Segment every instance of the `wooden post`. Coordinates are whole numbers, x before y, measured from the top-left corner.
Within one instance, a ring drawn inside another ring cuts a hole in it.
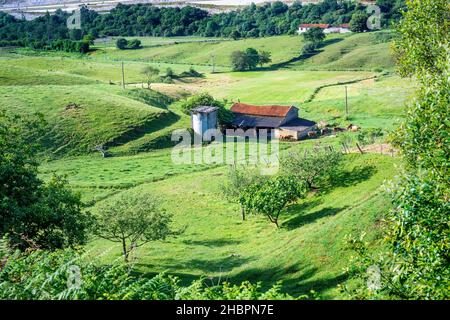
[[[345,86],[345,108],[346,118],[348,119],[349,114],[348,113],[348,99],[347,86]]]
[[[357,142],[356,141],[356,145],[361,154],[364,154],[363,150],[361,148]]]
[[[123,60],[121,64],[122,76],[122,88],[125,89],[125,85],[124,70],[124,64]]]

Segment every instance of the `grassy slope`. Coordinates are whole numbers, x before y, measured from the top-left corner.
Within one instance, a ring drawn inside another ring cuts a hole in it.
[[[319,196],[312,196],[292,206],[282,217],[282,227],[279,231],[263,217],[252,216],[245,222],[241,221],[238,207],[225,201],[220,193],[220,184],[224,177],[224,168],[218,168],[197,173],[182,174],[152,183],[145,183],[137,187],[164,198],[167,210],[174,213],[176,226],[187,226],[185,233],[177,238],[163,243],[156,242],[139,249],[136,256],[137,269],[143,272],[157,272],[166,271],[188,280],[201,276],[212,277],[216,282],[218,278],[239,282],[244,280],[263,281],[266,286],[273,284],[280,280],[284,281],[284,290],[294,294],[307,293],[312,289],[320,292],[327,298],[340,296],[335,286],[346,278],[342,274],[351,253],[345,249],[344,238],[347,234],[368,231],[371,239],[378,237],[377,222],[380,215],[389,205],[379,188],[384,179],[392,177],[394,159],[386,156],[368,155],[347,155],[347,165],[342,176],[333,188]],[[116,244],[98,239],[90,245],[96,255],[110,249],[105,256],[106,261],[120,256],[120,249]]]
[[[328,45],[321,49],[319,53],[307,59],[296,62],[289,66],[301,69],[326,70],[363,70],[386,69],[393,69],[395,65],[394,61],[391,55],[390,46],[390,42],[385,42],[391,35],[385,32],[375,32],[373,33],[365,33],[341,36],[337,36]]]
[[[121,95],[120,89],[108,86],[48,86],[0,86],[0,105],[8,106],[8,110],[19,113],[31,113],[38,112],[43,113],[49,124],[48,138],[51,149],[56,153],[73,154],[91,152],[93,147],[100,144],[116,144],[127,138],[141,128],[156,126],[158,121],[164,120],[170,113],[166,110],[151,106]],[[66,110],[65,107],[74,102],[79,108]]]
[[[191,42],[159,46],[155,47],[151,46],[136,50],[119,50],[111,47],[106,49],[106,56],[110,59],[121,60],[119,59],[132,60],[153,61],[201,65],[208,65],[212,64],[212,57],[214,54],[216,66],[230,66],[230,56],[233,51],[240,50],[244,50],[249,47],[257,49],[266,50],[272,52],[272,57],[273,63],[279,63],[289,60],[298,55],[301,47],[302,38],[295,36],[278,36],[273,37],[250,39],[245,39],[233,41],[207,42]],[[100,57],[105,56],[104,49],[100,49],[92,54],[93,57]]]
[[[285,290],[294,294],[307,293],[311,288],[320,291],[326,297],[340,297],[335,285],[344,279],[342,271],[346,266],[350,253],[344,249],[343,239],[346,234],[366,230],[372,238],[378,237],[377,218],[389,207],[388,202],[378,190],[383,180],[393,177],[395,159],[377,155],[347,155],[346,171],[328,192],[308,198],[291,207],[283,217],[281,230],[277,230],[262,217],[254,216],[244,223],[240,219],[238,207],[224,200],[220,193],[220,185],[226,168],[190,165],[176,165],[172,163],[169,149],[144,154],[103,159],[98,155],[62,159],[44,164],[41,168],[42,176],[47,179],[52,173],[66,174],[74,189],[81,192],[84,200],[94,205],[97,201],[106,201],[117,192],[128,192],[133,188],[142,188],[163,198],[167,209],[175,214],[175,223],[179,226],[188,225],[186,232],[178,238],[162,243],[151,243],[138,251],[137,270],[144,272],[168,271],[187,280],[203,275],[235,281],[249,280],[263,281],[266,286],[283,279]],[[116,135],[124,130],[124,119],[130,119],[132,125],[146,119],[148,111],[171,112],[167,122],[155,122],[156,126],[140,133],[132,132],[122,146],[112,148],[116,152],[122,154],[153,147],[168,137],[172,129],[189,125],[189,119],[179,113],[176,104],[165,108],[151,108],[136,95],[124,94],[118,87],[89,82],[120,81],[119,64],[106,59],[124,58],[128,60],[149,58],[132,56],[160,50],[155,59],[186,63],[199,63],[213,52],[217,53],[217,63],[228,63],[226,58],[238,40],[224,43],[181,44],[122,52],[108,49],[106,54],[99,50],[88,59],[45,57],[17,59],[3,64],[48,74],[49,85],[59,72],[68,78],[75,77],[86,84],[73,86],[0,87],[0,103],[18,104],[21,111],[40,109],[56,119],[61,116],[61,109],[68,100],[76,98],[99,111],[86,118],[106,122],[92,129],[96,136],[99,128],[113,128]],[[316,120],[342,117],[342,85],[321,89],[310,103],[302,104],[318,86],[363,78],[375,74],[365,71],[316,72],[296,69],[321,69],[320,65],[306,59],[303,65],[295,62],[282,69],[240,73],[207,74],[205,79],[193,79],[173,84],[160,84],[153,86],[178,97],[180,89],[186,92],[209,91],[218,97],[253,103],[300,104],[300,115]],[[391,126],[393,117],[400,114],[403,102],[410,92],[410,84],[401,83],[397,77],[385,77],[378,81],[368,81],[349,85],[349,98],[352,121],[365,126]],[[265,49],[279,52],[275,62],[294,59],[299,37],[277,37],[249,40],[265,44]],[[109,260],[121,255],[119,248],[106,241],[96,240],[88,246],[97,254],[112,247],[112,251],[105,254],[104,259]],[[138,81],[141,62],[126,62],[128,78]],[[332,59],[346,59],[346,53],[337,58],[326,58],[322,63],[332,70]],[[347,39],[327,45],[326,50],[345,43]],[[373,70],[370,58],[367,65],[356,69]],[[311,146],[315,140],[290,145]],[[91,122],[80,121],[80,131],[86,132],[83,126]],[[173,65],[184,71],[187,65]],[[20,74],[15,79],[20,82],[25,76]],[[310,59],[321,58],[322,52]],[[159,105],[156,100],[149,105]]]

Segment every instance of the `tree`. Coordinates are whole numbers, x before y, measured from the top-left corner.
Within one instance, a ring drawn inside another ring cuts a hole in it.
[[[151,195],[141,192],[132,193],[122,194],[113,200],[102,204],[98,209],[96,234],[100,237],[111,241],[121,243],[124,261],[128,262],[130,251],[151,241],[164,240],[168,237],[180,233],[171,229],[172,215],[166,212],[161,206],[159,200]]]
[[[248,48],[244,51],[234,51],[231,55],[231,62],[234,71],[240,71],[251,70],[255,68],[260,62],[260,56],[257,50],[253,48]]]
[[[302,197],[306,194],[306,186],[301,181],[289,176],[281,175],[261,182],[253,183],[245,189],[240,198],[240,202],[249,210],[256,213],[262,214],[268,217],[268,219],[278,227],[279,227],[278,219],[281,213],[286,207],[286,206]]]
[[[246,189],[251,185],[261,181],[263,177],[257,173],[257,169],[252,170],[248,167],[244,166],[239,167],[239,166],[235,164],[230,166],[227,174],[227,178],[226,182],[222,186],[222,191],[226,198],[231,201],[239,203],[241,208],[242,220],[245,220],[245,211],[246,211],[243,195]]]
[[[127,47],[129,49],[137,49],[141,48],[141,41],[138,39],[133,39],[128,42]]]
[[[350,27],[351,32],[362,32],[367,30],[367,22],[368,16],[366,13],[362,12],[357,12],[353,14],[351,19],[349,23]]]
[[[339,151],[335,151],[331,149],[324,148],[324,149],[301,150],[290,152],[286,156],[281,159],[282,169],[286,174],[294,177],[300,181],[304,182],[308,189],[315,188],[319,188],[331,180],[334,175],[339,171],[342,159],[342,155]]]
[[[190,114],[191,110],[197,107],[202,106],[211,106],[219,108],[218,113],[218,120],[219,124],[226,124],[230,123],[233,119],[233,115],[231,111],[225,108],[225,102],[214,99],[210,94],[206,93],[201,93],[192,96],[182,102],[181,107],[182,112],[188,115]]]
[[[260,61],[260,57],[257,50],[253,48],[247,48],[245,52],[247,63],[247,68],[250,70],[254,69],[258,65]]]
[[[309,42],[314,44],[316,48],[322,43],[325,38],[325,35],[322,28],[314,27],[315,28],[310,28],[310,29],[303,33],[303,37],[306,42]]]
[[[311,54],[315,52],[316,49],[316,45],[314,43],[310,42],[305,42],[302,48],[302,54],[305,55]]]
[[[232,67],[234,71],[243,71],[248,69],[248,64],[247,57],[244,51],[233,51],[231,55],[231,61]]]
[[[151,66],[147,66],[143,68],[141,72],[145,77],[146,79],[147,87],[149,90],[152,82],[159,73],[160,72],[159,69],[156,68]]]
[[[393,207],[386,215],[386,243],[387,249],[383,251],[380,258],[368,254],[367,245],[352,240],[354,246],[361,257],[357,266],[360,271],[355,277],[362,274],[368,265],[378,265],[383,276],[381,286],[376,292],[363,290],[364,284],[359,289],[363,297],[370,296],[409,299],[449,299],[450,273],[449,267],[450,227],[448,220],[450,208],[449,202],[450,194],[449,170],[450,166],[450,126],[448,122],[450,99],[450,74],[449,70],[450,54],[449,48],[450,38],[450,10],[447,0],[409,0],[402,20],[397,29],[398,34],[394,46],[399,72],[402,76],[411,76],[415,78],[419,86],[416,98],[407,107],[405,120],[392,137],[393,143],[399,148],[406,161],[406,168],[397,181],[387,187],[392,197]]]
[[[87,239],[87,230],[92,221],[89,214],[83,211],[79,195],[72,193],[67,187],[67,182],[58,176],[46,183],[38,178],[37,167],[39,163],[37,159],[41,144],[36,143],[42,137],[45,126],[41,117],[35,117],[27,118],[8,114],[0,110],[0,235],[9,234],[12,245],[21,249],[32,247],[37,248],[54,249],[74,246],[85,243]]]
[[[238,30],[234,29],[230,34],[230,37],[234,40],[236,40],[240,38],[241,36],[240,32]]]
[[[125,50],[126,49],[128,45],[128,41],[124,38],[118,38],[116,41],[116,47],[121,50]]]
[[[267,51],[261,50],[259,52],[259,63],[261,67],[265,64],[272,62],[271,55],[271,53]]]

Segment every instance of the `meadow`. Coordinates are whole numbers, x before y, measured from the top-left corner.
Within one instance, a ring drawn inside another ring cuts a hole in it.
[[[47,145],[51,156],[40,166],[40,176],[46,180],[54,174],[65,175],[73,189],[81,194],[89,209],[95,213],[100,202],[109,201],[117,195],[141,189],[163,199],[164,207],[174,214],[175,226],[186,229],[184,233],[167,241],[150,243],[133,254],[134,271],[149,274],[164,272],[179,275],[185,282],[203,276],[210,281],[262,281],[266,287],[281,281],[284,292],[303,294],[315,289],[325,299],[342,297],[337,285],[346,280],[345,268],[352,253],[345,247],[345,236],[365,232],[374,247],[380,236],[380,217],[389,207],[389,202],[382,189],[383,182],[395,176],[400,160],[395,157],[377,154],[345,154],[345,163],[339,176],[322,192],[309,194],[282,214],[281,228],[277,229],[262,216],[251,215],[247,221],[241,221],[238,206],[225,200],[221,192],[227,169],[225,164],[174,164],[171,159],[171,131],[191,126],[189,117],[180,111],[180,99],[199,92],[208,92],[218,99],[225,99],[228,108],[235,101],[258,104],[297,105],[301,117],[317,121],[324,120],[337,125],[355,124],[364,128],[380,128],[387,133],[402,116],[404,104],[413,95],[415,84],[395,75],[387,37],[369,33],[353,35],[332,35],[315,56],[301,57],[299,53],[302,41],[299,35],[240,40],[181,38],[141,38],[144,49],[119,51],[110,43],[97,43],[93,52],[86,56],[24,50],[20,49],[0,54],[0,105],[9,111],[30,114],[40,111],[48,122]],[[231,73],[229,57],[232,51],[249,47],[272,51],[272,64],[254,71]],[[157,66],[163,73],[169,67],[179,74],[192,68],[202,73],[203,77],[174,79],[173,83],[153,83],[150,90],[143,88],[144,77],[140,71],[147,65]],[[93,238],[87,247],[93,255],[100,256],[107,262],[120,256],[120,251],[116,244]],[[283,153],[298,148],[312,148],[315,144],[340,146],[339,136],[282,144]],[[97,145],[107,146],[112,157],[104,158],[92,149]],[[121,61],[124,61],[126,89],[121,88]],[[348,93],[349,115],[345,114],[345,85]],[[212,55],[216,68],[212,74]]]

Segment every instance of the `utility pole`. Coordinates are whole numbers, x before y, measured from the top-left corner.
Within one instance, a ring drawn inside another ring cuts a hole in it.
[[[125,85],[124,70],[124,63],[122,60],[121,64],[122,76],[122,88],[125,89]]]
[[[349,114],[348,111],[348,99],[347,86],[345,86],[345,108],[346,118],[348,119]]]

